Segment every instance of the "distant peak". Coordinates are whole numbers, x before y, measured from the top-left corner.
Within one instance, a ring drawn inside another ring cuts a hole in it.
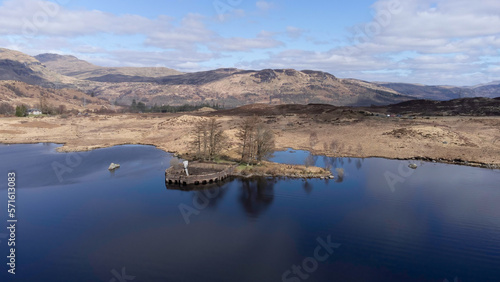
[[[40,54],[34,57],[37,59],[42,62],[57,60],[66,59],[80,60],[76,57],[71,55],[63,55],[51,53],[43,53],[45,54]]]

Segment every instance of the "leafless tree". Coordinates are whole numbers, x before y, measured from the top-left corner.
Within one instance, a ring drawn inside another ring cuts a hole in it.
[[[59,105],[58,109],[58,113],[60,114],[64,114],[66,111],[66,106],[64,105]]]
[[[196,157],[200,159],[207,160],[212,160],[216,158],[220,153],[226,144],[227,138],[222,129],[221,123],[216,120],[216,118],[212,118],[208,120],[201,120],[196,123],[194,128],[192,134],[193,139],[191,143],[193,149],[196,153]]]
[[[338,148],[338,142],[336,140],[332,140],[330,143],[330,150],[332,153],[336,153],[336,152]]]
[[[307,168],[311,166],[314,166],[316,162],[316,160],[312,154],[309,154],[308,157],[307,156],[304,163],[306,167]]]
[[[317,144],[319,141],[317,133],[314,131],[310,133],[309,140],[309,144],[312,150],[314,150],[314,148]]]
[[[274,133],[267,125],[263,123],[261,119],[255,116],[252,116],[244,119],[239,125],[239,130],[236,136],[240,139],[241,145],[241,157],[242,161],[250,163],[268,158],[273,152],[275,148]]]
[[[0,104],[0,114],[7,115],[11,115],[15,113],[15,108],[11,105],[5,102],[4,102]]]

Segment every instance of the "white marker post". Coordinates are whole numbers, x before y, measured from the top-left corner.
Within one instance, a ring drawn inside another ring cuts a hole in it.
[[[189,176],[188,169],[188,161],[183,161],[184,166],[185,170],[187,176]]]

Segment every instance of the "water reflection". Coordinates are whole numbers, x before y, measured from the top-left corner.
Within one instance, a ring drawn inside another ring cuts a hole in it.
[[[252,217],[256,218],[269,207],[272,203],[274,199],[274,187],[276,180],[261,177],[257,178],[249,179],[244,179],[240,180],[241,186],[240,193],[238,199],[242,206],[245,212]]]
[[[219,185],[218,185],[214,187],[209,187],[205,189],[201,190],[194,190],[192,195],[193,201],[198,201],[200,205],[204,205],[206,203],[207,208],[216,208],[222,201],[227,192],[227,188]]]
[[[313,189],[313,185],[307,180],[305,180],[303,184],[303,188],[306,193],[309,194],[311,193]]]
[[[294,265],[300,265],[313,255],[319,237],[331,236],[332,241],[343,244],[327,261],[321,262],[307,281],[442,281],[446,277],[459,277],[464,281],[497,281],[500,276],[500,192],[498,185],[500,171],[427,163],[408,173],[408,162],[371,158],[366,160],[317,157],[314,165],[321,167],[330,166],[336,176],[338,167],[345,170],[344,182],[292,179],[278,180],[261,178],[227,181],[218,186],[199,186],[188,191],[177,191],[188,187],[164,187],[164,171],[171,157],[155,148],[127,146],[97,150],[84,158],[81,165],[66,175],[64,185],[53,185],[50,181],[59,183],[50,165],[55,161],[66,164],[66,154],[56,153],[50,146],[38,145],[0,146],[0,156],[10,161],[0,163],[0,171],[15,169],[19,176],[20,197],[23,201],[23,248],[19,248],[20,266],[24,269],[16,275],[17,281],[53,281],[55,272],[59,281],[110,281],[110,270],[126,266],[126,273],[135,276],[137,281],[279,281],[284,271]],[[303,164],[309,153],[298,151],[292,154],[276,152],[277,157],[284,163]],[[189,224],[184,223],[179,204],[185,204],[197,210]],[[402,178],[391,191],[385,175],[387,171]],[[209,198],[210,211],[198,208],[191,199]],[[123,164],[112,179],[107,168],[111,161]],[[0,201],[7,202],[7,194],[4,188]],[[0,220],[6,222],[7,213],[0,213]],[[6,281],[0,273],[0,281]]]
[[[356,159],[356,167],[359,171],[362,167],[362,161],[364,161],[364,159]]]

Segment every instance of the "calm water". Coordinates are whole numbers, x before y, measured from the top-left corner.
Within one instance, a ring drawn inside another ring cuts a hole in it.
[[[1,168],[0,209],[1,224],[6,225],[7,171],[17,172],[17,267],[15,276],[7,275],[6,258],[7,254],[6,229],[0,230],[0,261],[3,266],[0,281],[301,281],[455,281],[500,281],[500,171],[420,162],[417,170],[411,171],[407,168],[408,162],[379,159],[338,159],[309,156],[307,152],[276,152],[274,161],[303,164],[306,158],[320,166],[328,166],[337,174],[336,168],[344,168],[344,178],[333,180],[288,180],[270,179],[236,180],[206,190],[184,191],[165,188],[163,171],[169,166],[171,155],[149,146],[122,146],[98,150],[88,153],[57,153],[55,144],[0,145]],[[120,163],[122,167],[110,174],[107,168],[111,162]]]

